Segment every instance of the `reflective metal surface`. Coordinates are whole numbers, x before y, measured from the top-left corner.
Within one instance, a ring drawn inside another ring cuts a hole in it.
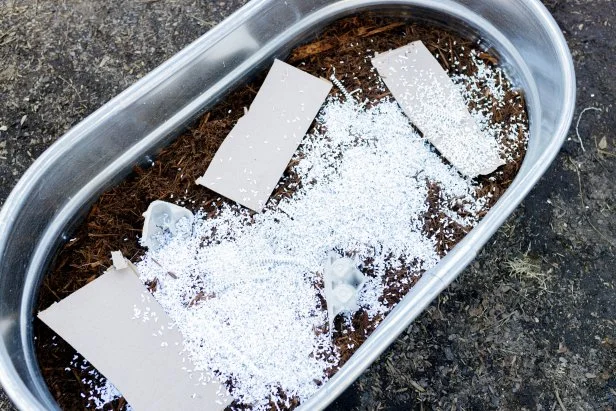
[[[411,12],[415,16],[481,37],[483,42],[495,48],[518,85],[525,90],[531,122],[529,149],[520,173],[512,185],[488,214],[443,261],[423,277],[344,367],[312,398],[302,406],[306,409],[320,409],[332,401],[368,367],[448,284],[453,281],[520,202],[554,159],[563,142],[571,122],[575,99],[575,80],[571,56],[559,29],[545,8],[536,0],[285,0],[254,0],[225,21],[105,105],[68,132],[42,155],[25,174],[7,200],[0,214],[0,384],[19,408],[28,410],[57,408],[41,376],[34,353],[32,335],[33,308],[40,280],[64,237],[101,192],[127,174],[135,162],[142,162],[220,98],[226,90],[240,83],[256,70],[269,65],[274,57],[283,58],[296,42],[312,34],[334,19],[365,9],[393,11],[397,14]]]

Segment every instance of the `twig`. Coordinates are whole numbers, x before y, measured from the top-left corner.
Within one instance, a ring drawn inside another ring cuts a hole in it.
[[[585,209],[585,205],[583,197],[583,191],[581,178],[581,174],[579,168],[575,162],[569,157],[568,158],[569,160],[574,167],[576,171],[578,177],[579,189],[579,194],[580,200],[582,204],[582,208]]]
[[[410,384],[412,385],[415,390],[422,393],[426,391],[423,387],[413,380],[411,379],[409,379]]]
[[[44,284],[47,288],[56,298],[58,302],[62,300],[56,293],[49,285],[47,282],[44,282]]]
[[[578,118],[576,125],[576,134],[581,147],[583,152],[585,152],[586,151],[581,137],[579,133],[579,125],[582,118],[585,112],[592,110],[593,110],[601,112],[603,111],[599,108],[593,107],[588,107],[584,109],[583,109]]]
[[[198,21],[202,26],[207,27],[212,27],[214,23],[206,21],[198,17],[191,14],[188,14],[188,16]]]
[[[6,37],[13,33],[14,31],[7,30],[7,31],[1,34],[0,35],[0,40],[2,40]]]
[[[616,247],[616,244],[610,239],[596,228],[592,223],[588,217],[587,215],[586,218],[586,219],[589,224],[594,231],[601,237],[606,241],[613,247]]]
[[[554,386],[556,398],[559,404],[562,411],[566,411],[566,409],[561,399],[558,391],[556,387],[557,386]]]
[[[77,96],[81,99],[81,97],[80,93],[77,88],[76,88],[72,82],[70,82],[61,76],[59,75],[58,77],[63,81],[66,83],[76,92]]]
[[[71,370],[74,376],[81,388],[83,394],[86,394],[88,391],[85,386],[83,382],[81,377],[76,369],[71,367]]]
[[[504,325],[504,324],[510,320],[513,315],[517,314],[517,311],[513,311],[513,312],[509,314],[502,319],[496,322],[495,324],[487,326],[481,329],[474,334],[476,334],[492,328],[496,328],[497,329]]]
[[[170,276],[174,279],[177,279],[178,277],[175,273],[171,271],[166,269],[155,259],[151,257],[151,260],[157,265],[165,270],[169,276]]]
[[[598,149],[597,148],[598,153],[602,154],[603,155],[609,156],[616,157],[616,153],[611,152],[606,150]]]

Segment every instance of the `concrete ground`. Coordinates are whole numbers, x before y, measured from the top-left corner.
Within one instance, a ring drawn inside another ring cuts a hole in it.
[[[616,245],[616,137],[616,118],[612,106],[616,90],[613,74],[616,49],[616,4],[609,0],[543,0],[563,30],[573,53],[578,77],[578,104],[570,136],[550,170],[467,270],[429,308],[334,405],[332,409],[461,409],[616,410],[616,270],[613,265]],[[34,159],[68,129],[238,8],[244,1],[147,0],[135,1],[107,0],[0,0],[0,205]],[[13,409],[0,388],[0,411]],[[583,149],[574,126],[578,120]]]

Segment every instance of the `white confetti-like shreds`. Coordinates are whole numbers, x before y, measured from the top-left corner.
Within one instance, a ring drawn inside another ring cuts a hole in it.
[[[314,332],[327,323],[325,307],[321,306],[317,284],[327,254],[332,251],[353,253],[360,262],[370,258],[376,278],[369,281],[360,298],[361,304],[372,316],[386,311],[378,300],[383,290],[382,277],[388,268],[402,268],[402,261],[411,261],[407,267],[412,271],[429,269],[439,261],[434,242],[422,233],[423,215],[426,211],[427,182],[439,183],[445,197],[464,200],[473,214],[482,209],[483,202],[474,198],[475,185],[442,161],[416,133],[396,103],[384,101],[370,109],[330,99],[317,119],[325,132],[307,136],[300,151],[304,155],[295,170],[304,184],[293,196],[255,216],[253,222],[245,210],[235,206],[222,208],[216,218],[208,219],[198,216],[194,225],[157,252],[148,252],[139,267],[143,282],[159,279],[155,296],[176,323],[185,338],[185,347],[198,370],[219,373],[221,381],[232,381],[233,397],[258,409],[266,409],[270,400],[278,400],[279,390],[303,400],[311,396],[325,380],[325,370],[338,361],[329,335]],[[171,270],[178,278],[166,275]]]
[[[506,93],[503,87],[503,82],[508,79],[502,68],[490,66],[479,58],[476,51],[472,49],[471,57],[476,74],[472,76],[464,75],[452,75],[452,80],[459,85],[460,92],[466,102],[472,101],[475,105],[475,110],[471,113],[482,130],[499,142],[503,139],[509,140],[509,145],[499,144],[501,157],[507,162],[513,161],[519,157],[528,140],[528,133],[527,124],[523,121],[522,114],[512,120],[507,129],[503,123],[491,124],[492,116],[491,110],[494,104],[502,108],[505,104]]]
[[[485,198],[477,198],[477,184],[446,164],[416,132],[396,102],[383,100],[371,108],[330,98],[321,110],[314,133],[306,136],[295,157],[299,161],[294,170],[302,183],[293,195],[255,215],[238,206],[223,206],[214,219],[198,214],[193,226],[178,225],[179,236],[160,239],[167,243],[159,250],[147,253],[138,265],[143,282],[158,280],[155,296],[177,325],[184,338],[184,345],[197,371],[216,374],[222,382],[231,383],[233,398],[256,409],[268,409],[270,400],[281,402],[280,391],[288,398],[308,399],[326,381],[325,370],[338,364],[339,357],[329,334],[323,332],[327,323],[327,310],[321,305],[322,291],[319,287],[324,262],[331,251],[353,255],[363,271],[372,273],[360,294],[359,303],[371,318],[379,318],[390,310],[380,301],[385,291],[384,276],[389,269],[404,269],[412,274],[432,268],[439,260],[436,245],[423,231],[429,184],[440,186],[440,208],[448,218],[466,227],[474,226],[487,203]],[[475,59],[476,77],[454,76],[465,100],[474,99],[477,103],[473,116],[484,131],[491,133],[496,141],[515,140],[519,132],[528,133],[522,124],[507,129],[491,124],[483,113],[489,111],[492,101],[479,102],[481,87],[488,87],[498,101],[504,98],[500,78],[504,74]],[[515,148],[499,146],[501,154],[508,161],[515,157]]]
[[[104,409],[106,405],[122,396],[122,395],[112,383],[101,375],[86,359],[82,359],[79,361],[78,356],[75,355],[70,363],[71,367],[67,367],[66,371],[70,371],[74,368],[81,369],[82,373],[84,370],[90,376],[87,378],[82,378],[82,387],[87,391],[81,392],[81,396],[88,399],[95,409]],[[126,411],[132,411],[132,407],[128,404],[126,404]]]

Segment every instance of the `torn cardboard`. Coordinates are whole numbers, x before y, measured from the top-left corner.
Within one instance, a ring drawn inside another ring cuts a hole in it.
[[[411,121],[448,161],[463,174],[470,177],[489,174],[505,163],[500,157],[496,141],[490,136],[482,131],[471,116],[461,95],[448,75],[421,41],[417,41],[403,47],[377,55],[372,59],[372,63],[397,101]]]
[[[112,267],[101,276],[58,303],[39,313],[38,317],[71,345],[100,371],[123,395],[134,410],[223,410],[230,402],[230,398],[225,388],[201,373],[192,371],[191,361],[183,355],[182,335],[174,328],[170,319],[141,282],[129,264],[125,264],[125,259],[114,252],[114,265],[125,266],[121,270]]]
[[[224,141],[203,176],[197,179],[196,183],[204,186],[257,212],[262,210],[288,164],[291,158],[327,96],[332,86],[330,82],[313,76],[276,59],[273,65],[246,115],[241,118]]]
[[[128,263],[121,252],[122,251],[113,251],[111,252],[112,258],[112,262],[115,269],[118,270],[128,268]]]

